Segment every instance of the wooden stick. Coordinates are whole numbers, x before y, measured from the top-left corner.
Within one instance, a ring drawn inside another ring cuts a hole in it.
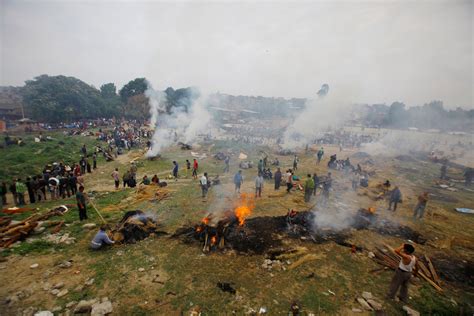
[[[419,275],[429,283],[437,290],[440,292],[443,292],[443,289],[435,283],[422,272],[420,271],[418,271],[418,275]]]
[[[94,209],[97,213],[101,219],[104,223],[104,224],[108,224],[107,223],[104,218],[103,218],[101,214],[98,210],[94,204],[90,199],[89,201],[91,205],[92,205]]]
[[[434,281],[436,283],[439,285],[440,285],[440,280],[438,276],[432,263],[432,262],[429,257],[425,255],[425,259],[426,259],[428,263],[428,267],[430,271]]]
[[[427,276],[431,278],[432,278],[431,272],[430,272],[424,264],[424,263],[419,260],[416,261],[417,265],[422,272]]]

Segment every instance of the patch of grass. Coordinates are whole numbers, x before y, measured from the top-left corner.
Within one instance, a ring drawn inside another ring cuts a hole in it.
[[[28,242],[23,242],[17,247],[10,250],[13,252],[22,255],[33,253],[40,254],[42,254],[50,252],[53,247],[57,250],[62,247],[60,246],[55,245],[52,243],[47,241],[41,240],[34,240],[36,241]]]
[[[29,176],[40,174],[45,165],[50,163],[63,161],[69,164],[78,162],[81,156],[80,149],[84,143],[90,153],[95,145],[102,144],[93,137],[66,136],[60,132],[49,132],[43,133],[45,137],[50,136],[54,140],[38,143],[33,142],[36,135],[30,134],[21,134],[9,135],[12,137],[20,137],[25,141],[25,146],[19,146],[13,145],[0,149],[0,164],[4,167],[0,169],[0,181],[10,182],[12,178],[20,177],[24,180]],[[98,156],[98,163],[102,162],[104,157]]]

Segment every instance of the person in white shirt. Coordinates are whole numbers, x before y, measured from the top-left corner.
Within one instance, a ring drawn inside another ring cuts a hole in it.
[[[202,196],[203,198],[206,197],[208,189],[208,184],[207,173],[203,173],[205,174],[201,177],[200,182],[202,192]]]
[[[400,288],[399,296],[400,300],[407,304],[408,300],[408,285],[413,273],[416,275],[416,258],[413,254],[416,249],[410,244],[403,244],[394,250],[394,252],[401,257],[399,265],[392,279],[389,290],[388,297],[390,299],[394,299],[397,292]]]
[[[262,174],[263,173],[259,173],[255,180],[255,185],[256,189],[255,193],[255,197],[261,197],[262,190],[264,185],[264,180]]]

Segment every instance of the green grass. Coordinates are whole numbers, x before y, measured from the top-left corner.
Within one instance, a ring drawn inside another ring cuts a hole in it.
[[[45,137],[50,135],[54,140],[38,143],[33,142],[36,135],[29,134],[11,135],[13,137],[22,137],[25,143],[23,146],[12,145],[4,148],[0,148],[0,164],[3,168],[0,168],[0,181],[10,182],[12,178],[20,177],[23,181],[29,176],[37,175],[41,173],[45,165],[55,162],[63,162],[69,164],[77,163],[80,159],[81,155],[80,149],[84,143],[90,153],[96,144],[104,145],[104,143],[97,141],[94,137],[88,136],[67,136],[59,132],[49,132],[43,133]],[[98,164],[104,161],[102,156],[98,155]]]

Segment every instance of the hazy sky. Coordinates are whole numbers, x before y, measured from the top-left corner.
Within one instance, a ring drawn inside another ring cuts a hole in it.
[[[75,76],[97,87],[106,82],[114,82],[119,87],[135,77],[147,77],[156,88],[198,86],[204,91],[248,95],[295,97],[314,97],[321,84],[329,83],[331,92],[354,102],[389,103],[398,100],[411,105],[422,104],[434,99],[443,100],[447,106],[473,107],[473,1],[389,1],[252,2],[236,1],[231,2],[83,1],[36,1],[0,0],[0,38],[1,44],[0,85],[22,85],[24,81],[41,74]]]

